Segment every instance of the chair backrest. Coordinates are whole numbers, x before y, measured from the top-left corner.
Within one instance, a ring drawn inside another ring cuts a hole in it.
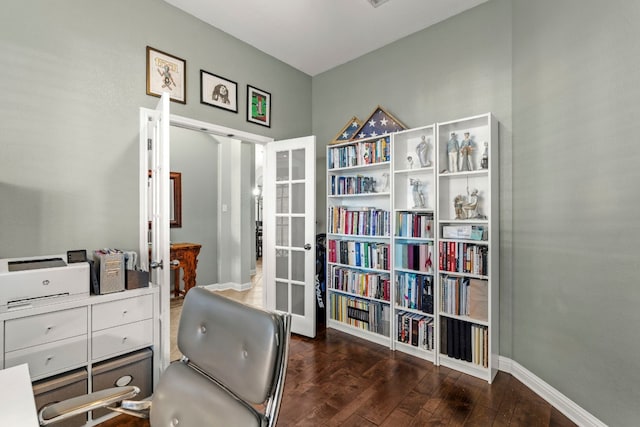
[[[272,426],[277,419],[286,371],[290,334],[290,315],[271,312],[251,307],[201,288],[193,288],[188,292],[184,302],[177,338],[178,347],[184,356],[183,360],[172,363],[162,375],[154,393],[150,417],[151,425],[166,426],[174,425],[185,426]]]

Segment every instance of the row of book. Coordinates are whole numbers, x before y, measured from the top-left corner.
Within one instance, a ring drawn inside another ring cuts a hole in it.
[[[401,273],[395,273],[396,305],[400,307],[413,309],[422,311],[429,314],[433,314],[434,302],[433,276],[424,275],[412,273]]]
[[[396,243],[394,256],[395,258],[395,267],[397,268],[408,269],[428,273],[433,273],[434,246],[432,242],[431,242],[417,244],[409,243]]]
[[[399,312],[397,315],[397,327],[396,334],[398,342],[402,342],[424,350],[434,350],[434,338],[435,334],[434,327],[434,319],[430,317],[408,312]]]
[[[434,226],[433,213],[401,212],[397,212],[396,214],[395,235],[399,237],[433,238],[433,231]]]
[[[329,263],[337,263],[349,266],[382,270],[390,270],[390,251],[389,244],[377,242],[336,240],[330,239],[327,242],[327,259]]]
[[[390,335],[390,306],[381,302],[364,300],[334,293],[329,293],[329,300],[330,318],[337,321],[368,331],[373,332],[389,337]]]
[[[330,180],[330,195],[348,195],[367,194],[375,192],[375,180],[373,177],[357,175],[358,176],[339,176],[331,175]]]
[[[390,153],[389,136],[372,141],[359,142],[349,145],[336,147],[329,149],[327,153],[328,169],[332,169],[365,165],[390,161]]]
[[[445,317],[441,317],[440,326],[440,353],[447,355],[449,357],[466,361],[487,368],[489,360],[488,327],[474,324],[464,321]]]
[[[328,232],[334,234],[358,235],[371,236],[390,236],[390,231],[391,218],[389,211],[373,208],[350,208],[342,206],[330,206],[328,209]]]
[[[440,278],[441,288],[441,293],[440,297],[441,303],[441,311],[449,314],[467,316],[480,321],[487,321],[488,315],[488,280],[472,279],[463,277],[443,276]]]
[[[366,297],[378,299],[386,301],[390,301],[390,278],[389,274],[369,273],[342,267],[337,265],[329,265],[329,286],[330,288]]]
[[[488,262],[489,254],[487,245],[479,245],[471,243],[448,241],[439,241],[439,268],[444,271],[473,274],[478,275],[488,275]]]

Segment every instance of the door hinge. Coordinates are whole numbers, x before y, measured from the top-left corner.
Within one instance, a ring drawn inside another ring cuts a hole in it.
[[[152,149],[152,139],[150,138],[148,138],[148,148],[147,146],[148,151],[151,151]]]

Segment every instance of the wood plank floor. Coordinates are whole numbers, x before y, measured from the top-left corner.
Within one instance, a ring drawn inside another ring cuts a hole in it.
[[[278,422],[278,426],[338,426],[357,427],[382,426],[387,427],[420,426],[490,426],[563,427],[575,425],[563,415],[510,375],[500,372],[492,384],[444,367],[437,367],[428,362],[389,349],[332,329],[322,329],[314,340],[294,335],[291,340],[291,349],[282,405]],[[247,292],[222,291],[226,296],[259,306],[262,304],[262,270],[258,262],[256,275],[252,278],[253,288]],[[103,423],[102,427],[149,427],[148,422],[124,415]],[[180,301],[176,301],[171,308],[172,324],[176,325],[181,309]],[[179,351],[174,347],[172,356],[178,357]]]
[[[559,412],[510,375],[500,372],[491,385],[483,381],[444,367],[438,367],[414,357],[329,329],[321,332],[314,340],[292,335],[290,358],[278,426],[382,426],[386,427],[419,426],[549,426],[562,427],[575,425]],[[147,427],[146,422],[122,415],[102,425],[106,427]]]

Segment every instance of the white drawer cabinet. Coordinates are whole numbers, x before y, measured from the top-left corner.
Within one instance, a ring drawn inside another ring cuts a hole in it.
[[[92,330],[96,331],[152,318],[153,314],[153,302],[152,295],[145,295],[137,297],[124,299],[98,304],[92,306]]]
[[[24,363],[28,363],[29,367],[29,371],[32,378],[38,378],[53,374],[69,369],[75,368],[87,362],[87,335],[82,335],[50,343],[42,344],[37,346],[5,353],[5,367],[15,366]]]
[[[101,330],[97,331],[92,334],[92,359],[99,359],[112,355],[125,353],[132,350],[152,344],[153,334],[152,323],[152,319],[145,320],[124,325]]]
[[[9,352],[77,336],[82,335],[86,336],[87,332],[87,307],[80,307],[72,309],[57,311],[5,321],[5,351]]]

